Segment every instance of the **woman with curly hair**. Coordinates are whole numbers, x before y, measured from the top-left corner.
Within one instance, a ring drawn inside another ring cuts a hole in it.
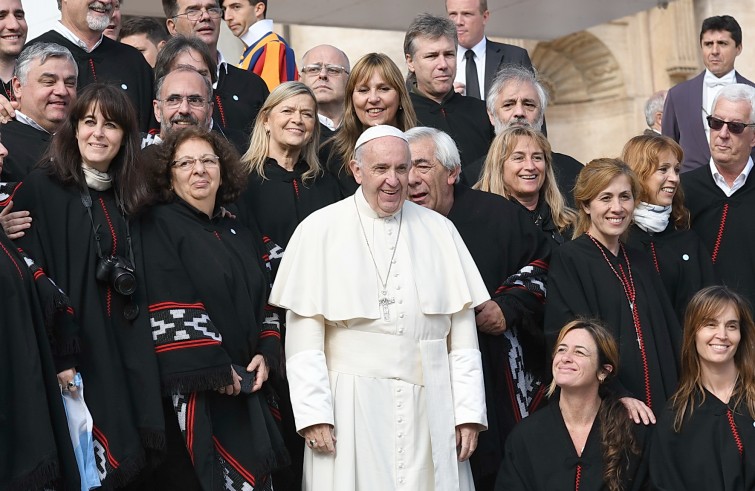
[[[701,489],[726,491],[755,489],[755,412],[755,328],[750,305],[741,295],[723,286],[710,286],[698,292],[690,301],[685,314],[684,333],[679,387],[660,416],[654,434],[650,454],[650,475],[654,489],[673,490]]]
[[[690,213],[684,205],[684,196],[680,180],[680,172],[683,155],[682,148],[670,138],[658,135],[640,135],[629,140],[623,149],[622,158],[636,173],[640,182],[639,202],[635,208],[628,238],[628,244],[645,250],[652,259],[654,267],[660,275],[681,324],[687,302],[702,287],[715,283],[715,275],[710,255],[700,239],[690,228]]]
[[[474,188],[500,195],[521,206],[554,245],[559,245],[570,238],[573,224],[576,219],[576,212],[567,206],[566,202],[557,185],[553,167],[551,147],[547,139],[540,132],[526,126],[512,126],[496,136],[486,157],[480,181],[475,184]]]
[[[276,325],[264,323],[264,310],[267,300],[269,280],[262,258],[260,237],[226,214],[221,208],[235,201],[246,181],[246,174],[234,149],[218,134],[193,127],[172,133],[159,147],[151,178],[154,205],[142,216],[142,226],[150,320],[155,352],[158,360],[166,425],[167,459],[153,475],[155,489],[202,489],[209,491],[225,486],[262,490],[271,489],[271,472],[287,464],[288,456],[266,396],[266,383],[270,370],[277,366],[280,353],[280,333]]]
[[[399,69],[389,57],[382,53],[370,53],[359,59],[352,69],[346,88],[345,109],[342,123],[332,138],[326,141],[320,151],[320,155],[330,173],[337,177],[344,196],[351,196],[358,187],[349,168],[349,162],[354,159],[355,144],[360,135],[369,127],[384,124],[393,126],[405,131],[417,125],[417,118],[405,82]]]
[[[497,491],[519,490],[546,491],[561,489],[575,489],[581,491],[626,491],[644,489],[647,474],[646,427],[627,419],[625,408],[616,395],[612,393],[607,382],[619,372],[619,347],[609,331],[597,321],[578,319],[568,323],[560,330],[552,354],[552,381],[548,393],[551,400],[549,405],[520,422],[508,437],[504,458],[496,487]]]

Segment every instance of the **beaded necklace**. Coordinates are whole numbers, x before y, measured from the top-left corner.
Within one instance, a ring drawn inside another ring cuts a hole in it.
[[[609,267],[621,284],[628,302],[632,314],[633,322],[642,361],[645,390],[645,402],[648,407],[652,409],[652,402],[650,389],[649,372],[649,368],[638,308],[636,304],[636,290],[632,275],[631,266],[629,259],[623,244],[619,243],[620,252],[625,260],[627,267],[627,272],[620,263],[618,272],[605,253],[604,249],[596,239],[588,233],[587,235],[598,248]]]

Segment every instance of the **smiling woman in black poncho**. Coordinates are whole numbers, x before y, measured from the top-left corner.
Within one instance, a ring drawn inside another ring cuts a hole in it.
[[[277,410],[268,406],[266,384],[269,370],[277,368],[280,349],[280,332],[276,325],[264,322],[269,280],[262,258],[260,236],[222,212],[221,207],[235,200],[246,180],[235,150],[214,133],[195,128],[188,128],[171,134],[159,148],[151,180],[157,205],[146,211],[142,223],[150,322],[159,365],[166,425],[168,459],[155,473],[155,488],[160,489],[191,489],[216,490],[230,480],[234,489],[270,490],[272,471],[288,463],[288,456],[273,415]],[[245,384],[241,375],[254,379]]]

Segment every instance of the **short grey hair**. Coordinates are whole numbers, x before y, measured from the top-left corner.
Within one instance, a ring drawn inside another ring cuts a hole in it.
[[[723,87],[713,101],[712,110],[714,110],[719,99],[724,99],[731,102],[747,101],[750,105],[750,115],[748,123],[752,123],[755,122],[755,88],[746,84],[737,83],[729,85]]]
[[[453,40],[455,48],[459,47],[455,24],[447,17],[440,17],[427,13],[423,13],[414,18],[407,31],[404,40],[404,53],[414,57],[416,50],[414,40],[419,37],[424,37],[432,39],[445,38]]]
[[[435,128],[418,126],[410,129],[405,132],[409,144],[425,139],[429,139],[433,142],[434,148],[434,156],[447,170],[452,171],[461,167],[460,153],[453,139],[446,133]],[[459,180],[459,176],[457,176],[457,183]]]
[[[667,91],[665,90],[661,90],[654,93],[647,101],[644,110],[647,125],[651,128],[655,122],[655,115],[659,112],[663,112]]]
[[[536,73],[529,69],[520,65],[512,64],[506,64],[498,71],[490,88],[485,101],[487,109],[489,113],[497,123],[495,126],[497,135],[499,132],[499,126],[503,126],[503,122],[498,120],[496,109],[499,96],[506,85],[512,82],[525,83],[532,85],[538,95],[539,103],[539,112],[535,123],[533,127],[540,132],[542,125],[545,111],[548,104],[548,96],[546,90],[539,81]]]
[[[161,91],[166,78],[173,73],[180,72],[191,72],[195,73],[203,80],[206,91],[206,98],[208,103],[212,103],[213,89],[210,81],[195,69],[193,67],[181,65],[163,76],[157,81],[155,91],[157,101],[161,99],[162,95]]]
[[[64,47],[54,43],[35,43],[23,49],[17,59],[15,70],[15,75],[18,79],[21,85],[25,85],[27,81],[28,75],[33,61],[38,59],[40,65],[44,64],[49,58],[63,58],[70,62],[73,66],[77,78],[78,76],[78,66],[70,51]]]

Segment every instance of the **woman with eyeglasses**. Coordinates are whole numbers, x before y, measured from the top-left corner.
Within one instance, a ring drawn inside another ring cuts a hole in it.
[[[627,246],[625,240],[641,185],[632,170],[621,160],[604,158],[591,161],[580,171],[573,194],[579,211],[572,240],[554,249],[551,257],[548,279],[548,296],[545,308],[545,335],[551,343],[563,325],[576,318],[586,316],[599,318],[619,344],[621,366],[612,382],[612,388],[627,408],[630,416],[635,422],[655,423],[654,411],[660,409],[676,387],[678,368],[678,351],[680,344],[680,328],[671,304],[666,295],[661,281],[644,252]]]
[[[341,194],[335,178],[321,169],[317,153],[320,129],[317,119],[317,102],[311,89],[301,82],[285,82],[274,89],[258,114],[250,145],[241,160],[249,179],[246,188],[237,200],[239,220],[251,228],[257,228],[262,235],[274,279],[290,238],[299,223],[315,211],[341,199]],[[288,392],[288,387],[281,368],[271,382],[280,399],[280,410],[284,435],[293,461],[292,470],[276,477],[281,484],[291,478],[294,482],[290,486],[300,488],[304,448],[301,438],[296,432]],[[277,317],[285,341],[285,313],[275,308],[268,313]]]
[[[146,195],[139,159],[139,135],[132,105],[121,88],[103,84],[91,84],[81,91],[68,116],[55,134],[43,163],[29,174],[13,200],[22,209],[29,210],[33,219],[31,228],[16,242],[71,299],[72,323],[67,341],[52,344],[59,384],[73,393],[77,392],[76,375],[80,372],[85,389],[85,399],[94,422],[93,437],[98,469],[103,486],[122,486],[135,479],[145,465],[148,450],[161,450],[164,445],[164,429],[158,373],[145,301],[143,258],[138,224],[132,218],[137,202]]]
[[[650,453],[650,473],[652,489],[665,490],[716,490],[727,491],[755,489],[755,356],[755,326],[750,305],[744,297],[724,286],[711,286],[700,291],[690,300],[685,316],[679,386],[660,416],[653,435]]]
[[[710,255],[697,235],[689,229],[689,212],[685,206],[680,176],[681,163],[683,155],[682,148],[670,138],[658,135],[641,135],[631,138],[624,147],[622,158],[636,173],[640,182],[640,191],[628,237],[628,245],[643,249],[651,257],[654,268],[662,279],[666,292],[674,307],[681,325],[688,300],[701,288],[716,282]]]
[[[552,381],[548,390],[549,405],[519,422],[507,439],[503,460],[496,484],[496,491],[542,491],[565,490],[588,491],[627,491],[647,489],[648,431],[644,425],[635,423],[626,417],[626,410],[610,386],[610,381],[619,373],[620,363],[619,345],[606,327],[591,319],[578,319],[568,323],[559,331],[552,353]]]
[[[152,475],[153,489],[201,489],[209,491],[222,487],[237,489],[272,489],[270,473],[288,463],[288,455],[268,401],[267,379],[270,371],[277,367],[281,350],[280,333],[276,325],[264,323],[269,281],[263,260],[261,237],[222,211],[221,207],[233,203],[246,182],[246,175],[235,151],[220,135],[194,127],[170,133],[159,147],[149,177],[152,195],[142,219],[150,323],[154,349],[159,366],[166,430],[167,458]]]
[[[346,88],[345,108],[342,123],[332,138],[321,147],[320,156],[326,164],[327,171],[337,177],[343,196],[351,196],[358,187],[349,169],[349,162],[353,160],[356,141],[367,127],[384,124],[393,126],[405,131],[417,125],[417,118],[402,75],[395,63],[386,55],[381,53],[370,53],[359,59],[352,69]]]

